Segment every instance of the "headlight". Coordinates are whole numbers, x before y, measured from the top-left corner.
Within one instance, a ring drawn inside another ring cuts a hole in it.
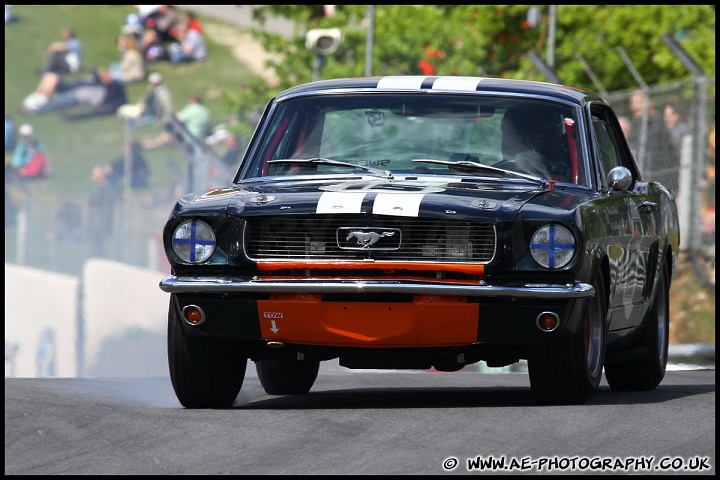
[[[576,245],[574,237],[570,230],[565,227],[555,224],[551,224],[540,227],[534,234],[529,246],[532,257],[538,264],[546,268],[553,269],[561,268],[568,264],[573,257],[576,249]]]
[[[216,239],[215,234],[211,227],[205,222],[198,220],[190,220],[184,222],[177,226],[173,234],[172,243],[172,248],[176,255],[183,261],[189,263],[199,263],[204,262],[209,259],[214,252],[216,247]]]

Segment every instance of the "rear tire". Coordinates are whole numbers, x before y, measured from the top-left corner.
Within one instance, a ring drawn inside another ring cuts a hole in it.
[[[538,404],[580,404],[586,402],[597,389],[602,377],[607,328],[606,321],[607,312],[606,295],[602,278],[599,273],[594,283],[595,294],[589,302],[581,328],[576,334],[560,341],[541,344],[533,356],[528,359],[528,368],[532,391]]]
[[[666,369],[668,356],[669,328],[669,273],[665,266],[659,279],[653,304],[646,314],[640,354],[626,361],[618,362],[609,357],[605,369],[605,373],[608,383],[613,391],[647,391],[655,389],[664,377]]]
[[[256,361],[256,368],[259,380],[266,393],[272,395],[303,395],[308,393],[312,387],[317,377],[319,370],[320,361],[298,360],[291,358],[281,358],[279,359],[269,359]]]
[[[171,381],[178,400],[185,408],[228,408],[232,406],[243,384],[247,363],[247,359],[233,342],[202,337],[189,336],[183,331],[182,320],[176,306],[175,298],[171,296],[168,318],[168,358]]]

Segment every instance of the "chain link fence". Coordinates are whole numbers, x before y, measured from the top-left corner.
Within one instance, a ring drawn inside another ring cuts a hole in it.
[[[681,227],[681,250],[690,261],[698,280],[705,288],[714,290],[715,282],[715,78],[693,78],[680,82],[653,86],[640,90],[644,94],[638,94],[638,89],[609,93],[606,98],[618,115],[628,122],[629,129],[626,133],[645,179],[660,182],[671,190],[675,195]]]

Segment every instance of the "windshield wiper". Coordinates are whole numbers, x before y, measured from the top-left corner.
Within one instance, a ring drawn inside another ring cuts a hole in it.
[[[430,163],[446,165],[450,167],[460,167],[472,170],[478,170],[497,173],[505,175],[515,176],[536,182],[540,185],[546,185],[546,180],[540,177],[513,171],[490,166],[475,162],[469,161],[450,161],[431,159],[412,159],[413,162],[422,163]]]
[[[347,162],[333,160],[320,157],[314,157],[316,158],[300,159],[285,159],[269,160],[268,163],[310,164],[338,166],[347,167],[355,169],[360,169],[383,177],[389,179],[393,179],[393,175],[391,171],[360,165],[358,165]]]

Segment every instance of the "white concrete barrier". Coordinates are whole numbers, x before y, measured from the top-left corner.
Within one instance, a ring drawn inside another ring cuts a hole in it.
[[[78,291],[79,279],[75,277],[27,267],[5,263],[5,377],[74,377],[78,375],[78,353],[79,338],[77,334]]]
[[[154,270],[149,270],[100,259],[91,259],[85,265],[83,274],[84,308],[84,368],[81,375],[91,377],[168,376],[166,339],[168,302],[170,295],[160,290],[159,283],[164,274]]]
[[[82,280],[75,277],[13,264],[5,263],[5,377],[134,377],[141,376],[168,377],[166,337],[167,313],[169,294],[160,290],[159,283],[164,273],[100,259],[90,259],[85,263]]]

